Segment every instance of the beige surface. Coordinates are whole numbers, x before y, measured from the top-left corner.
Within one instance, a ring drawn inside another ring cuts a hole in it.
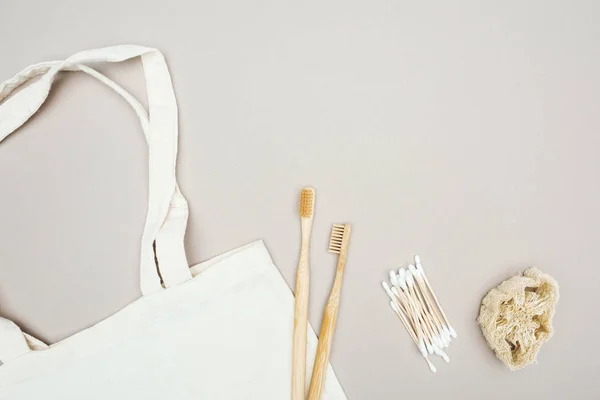
[[[350,399],[436,398],[443,394],[452,399],[589,399],[598,397],[600,359],[588,349],[600,333],[598,315],[600,267],[600,175],[600,3],[592,1],[551,1],[443,2],[369,1],[271,2],[155,0],[85,2],[2,0],[0,4],[0,79],[6,79],[30,63],[65,57],[78,50],[128,41],[162,48],[170,64],[180,107],[180,186],[190,202],[191,216],[186,243],[191,264],[262,237],[288,283],[293,284],[300,234],[296,203],[301,185],[310,184],[318,189],[313,242],[310,320],[317,329],[334,271],[335,258],[325,252],[331,223],[349,221],[354,228],[332,361]],[[105,317],[138,297],[138,244],[145,212],[146,172],[145,142],[134,115],[122,100],[90,78],[72,74],[61,81],[47,106],[24,128],[0,145],[0,314],[14,319],[29,331],[52,343]],[[561,286],[554,337],[540,353],[539,364],[511,374],[489,350],[475,322],[481,298],[490,287],[533,264],[555,277]],[[421,255],[436,290],[460,336],[450,349],[452,363],[431,376],[378,285],[389,269],[409,260],[415,251]],[[137,95],[144,96],[139,63],[105,70]]]

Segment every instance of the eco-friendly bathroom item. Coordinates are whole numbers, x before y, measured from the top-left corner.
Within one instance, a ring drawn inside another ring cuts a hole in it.
[[[319,337],[319,341],[308,396],[308,400],[320,400],[323,391],[329,358],[334,335],[339,307],[340,297],[351,231],[351,224],[345,224],[341,225],[335,224],[332,228],[329,245],[329,251],[338,255],[337,266],[333,285],[327,302],[324,310]]]
[[[293,344],[292,367],[292,400],[305,400],[306,382],[306,344],[308,320],[309,276],[310,243],[314,216],[315,196],[315,189],[308,187],[301,191],[299,209],[301,224],[301,243],[296,279]]]
[[[552,322],[559,296],[559,288],[557,282],[549,275],[542,272],[536,268],[529,268],[524,272],[505,281],[495,288],[491,289],[483,299],[478,320],[486,340],[499,359],[509,368],[514,371],[524,367],[534,362],[543,344],[553,336],[553,327]]]
[[[390,298],[390,306],[402,322],[427,363],[431,371],[435,373],[437,369],[429,359],[429,356],[435,354],[441,357],[449,364],[450,360],[444,349],[448,347],[452,339],[457,338],[457,333],[451,325],[432,288],[426,275],[419,256],[414,256],[414,264],[409,265],[408,269],[400,268],[397,272],[394,270],[390,272],[390,283],[383,281],[382,286]]]

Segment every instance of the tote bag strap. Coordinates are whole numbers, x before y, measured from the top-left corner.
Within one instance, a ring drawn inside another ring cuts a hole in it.
[[[171,287],[191,278],[183,243],[188,215],[187,203],[177,186],[175,172],[178,129],[176,101],[169,72],[163,56],[158,50],[134,45],[122,45],[80,52],[63,61],[54,61],[32,65],[10,80],[0,86],[0,112],[0,141],[20,127],[41,107],[48,95],[56,74],[61,71],[83,71],[109,86],[127,100],[139,117],[149,148],[149,201],[146,222],[141,241],[140,285],[142,293],[146,295],[159,291],[165,287]],[[149,108],[148,113],[134,97],[117,84],[88,66],[87,64],[102,62],[120,62],[140,56],[142,60],[146,80]],[[40,76],[38,80],[14,94],[15,90],[33,78]]]
[[[0,317],[0,360],[2,363],[6,363],[14,359],[31,350],[27,343],[26,338],[18,326],[11,321]]]

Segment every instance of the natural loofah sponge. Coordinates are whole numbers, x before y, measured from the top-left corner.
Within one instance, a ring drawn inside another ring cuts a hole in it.
[[[559,296],[559,290],[557,282],[550,276],[535,268],[530,268],[523,273],[506,280],[497,287],[490,290],[482,301],[478,322],[489,345],[500,359],[513,371],[524,367],[535,361],[542,344],[549,340],[553,333],[552,321]]]

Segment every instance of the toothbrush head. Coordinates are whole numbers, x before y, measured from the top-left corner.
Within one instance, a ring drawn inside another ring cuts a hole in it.
[[[304,219],[312,219],[314,215],[315,195],[315,190],[310,187],[306,187],[301,190],[300,202],[299,207],[300,217]]]

